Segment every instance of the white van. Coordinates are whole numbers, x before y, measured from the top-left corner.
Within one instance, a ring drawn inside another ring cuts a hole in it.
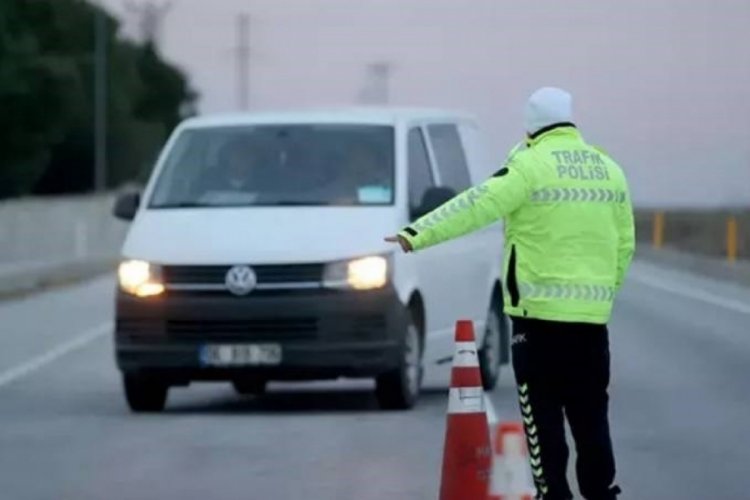
[[[163,410],[169,387],[210,380],[232,382],[239,394],[261,394],[268,381],[366,377],[376,379],[376,397],[383,408],[409,408],[416,402],[422,381],[447,385],[453,351],[454,324],[457,319],[474,320],[485,388],[494,387],[501,364],[508,362],[508,326],[502,312],[502,230],[498,224],[467,237],[415,254],[404,255],[383,239],[473,184],[470,172],[491,172],[476,123],[469,117],[443,111],[380,108],[329,111],[201,117],[187,120],[177,128],[165,147],[143,193],[125,193],[116,201],[115,216],[132,222],[123,250],[116,304],[116,361],[123,375],[125,395],[133,412]]]

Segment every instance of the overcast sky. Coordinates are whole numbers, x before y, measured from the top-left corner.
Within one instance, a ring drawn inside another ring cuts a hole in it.
[[[577,123],[589,140],[606,148],[627,171],[636,202],[648,205],[703,205],[750,204],[750,0],[513,0],[175,0],[162,28],[164,55],[185,69],[202,97],[200,109],[205,113],[235,110],[238,105],[235,58],[237,14],[244,12],[251,14],[251,106],[256,109],[355,103],[364,81],[365,64],[379,60],[391,61],[395,68],[391,83],[391,103],[401,105],[426,105],[463,109],[476,115],[484,126],[491,150],[501,163],[506,149],[522,137],[522,111],[525,98],[540,85],[559,85],[574,93]],[[125,14],[124,0],[101,0],[124,19],[126,33],[135,33],[135,17]]]

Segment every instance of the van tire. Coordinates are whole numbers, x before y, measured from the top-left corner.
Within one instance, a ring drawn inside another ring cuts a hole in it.
[[[494,295],[487,314],[484,337],[481,348],[479,352],[479,364],[483,387],[485,390],[490,391],[494,389],[499,381],[504,349],[503,342],[506,336],[502,328],[507,328],[507,321],[502,312],[499,302]]]
[[[168,384],[153,378],[141,375],[131,374],[125,374],[123,377],[123,384],[126,399],[130,409],[136,413],[151,413],[160,412],[164,410],[166,404],[169,388]]]
[[[389,410],[404,410],[413,408],[419,396],[423,373],[422,362],[422,346],[421,333],[416,320],[414,311],[410,310],[408,323],[404,338],[399,368],[385,373],[376,378],[376,397],[381,408]]]

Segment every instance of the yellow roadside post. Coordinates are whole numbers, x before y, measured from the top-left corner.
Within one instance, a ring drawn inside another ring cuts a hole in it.
[[[736,262],[737,257],[738,235],[738,230],[737,219],[734,215],[730,215],[727,219],[726,230],[726,242],[727,260],[730,264]]]
[[[663,245],[664,235],[664,224],[665,220],[664,212],[660,211],[655,211],[653,218],[653,230],[652,241],[653,247],[657,249],[661,249]]]

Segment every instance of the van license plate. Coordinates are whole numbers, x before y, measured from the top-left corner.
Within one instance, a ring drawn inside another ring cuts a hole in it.
[[[241,366],[264,365],[280,365],[282,354],[281,346],[277,344],[238,344],[234,345],[220,344],[210,344],[202,347],[200,351],[200,360],[203,365],[210,366]]]

